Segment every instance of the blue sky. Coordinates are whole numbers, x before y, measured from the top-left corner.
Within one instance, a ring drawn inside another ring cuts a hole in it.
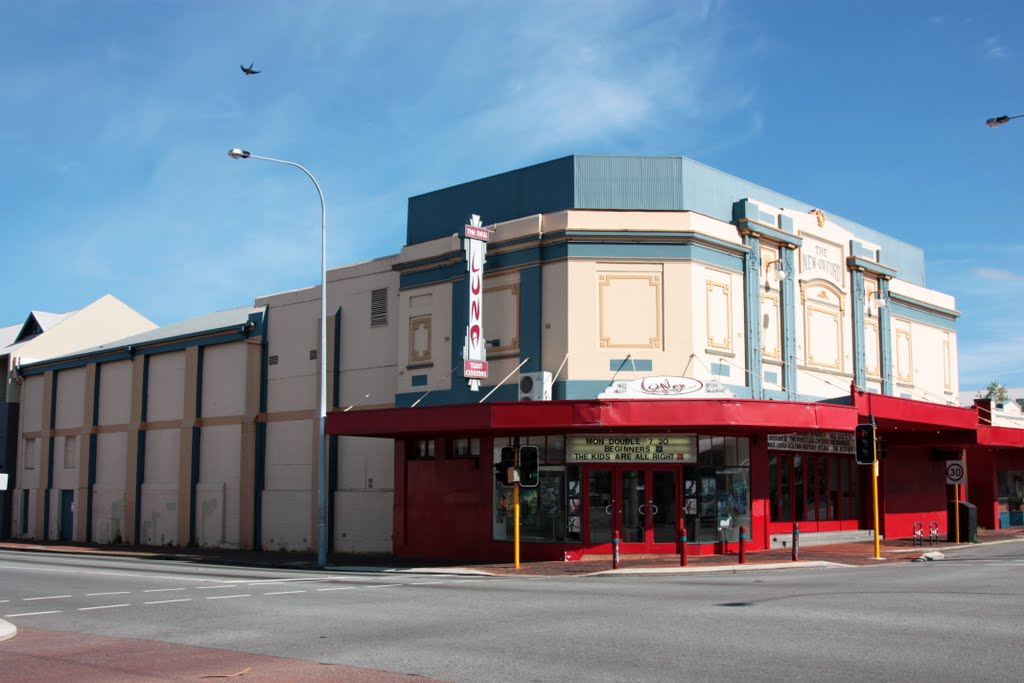
[[[406,199],[414,194],[572,154],[684,155],[923,247],[929,286],[957,297],[962,389],[973,389],[993,380],[1024,387],[1024,239],[1020,225],[1024,118],[992,130],[983,125],[988,116],[1023,114],[1024,3],[723,1],[335,1],[2,0],[0,27],[0,212],[4,259],[0,326],[21,323],[30,309],[64,313],[110,293],[161,325],[252,302],[256,296],[319,282],[319,203],[310,181],[294,168],[226,157],[231,146],[299,162],[316,175],[327,199],[330,267],[396,252],[404,242]],[[253,61],[262,74],[245,78],[238,67]]]

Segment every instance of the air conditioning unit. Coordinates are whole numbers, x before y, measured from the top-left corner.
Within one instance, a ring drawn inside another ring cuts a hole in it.
[[[547,401],[551,400],[552,394],[552,386],[553,378],[550,372],[542,371],[544,372],[537,372],[523,373],[520,375],[518,396],[520,401]]]

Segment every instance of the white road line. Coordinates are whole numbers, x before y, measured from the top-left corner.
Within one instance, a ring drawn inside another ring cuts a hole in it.
[[[359,588],[362,586],[343,586],[345,587],[321,588],[316,590],[319,592],[334,591],[345,590],[349,590]]]
[[[210,589],[224,589],[238,587],[230,584],[228,585],[201,586],[196,587],[197,590]]]
[[[183,598],[181,599],[173,599],[154,601],[149,601],[142,603],[145,605],[152,605],[161,604],[176,603],[192,601],[192,598]]]
[[[236,594],[238,595],[216,596],[211,596],[206,598],[207,600],[228,599],[236,598],[251,597],[251,594]]]
[[[387,587],[395,587],[407,585],[408,584],[396,583],[391,584],[383,584],[367,586],[363,588],[369,589]]]
[[[55,595],[53,596],[44,596],[38,597],[24,598],[21,600],[28,601],[47,600],[52,599],[56,599],[71,598],[71,595]]]
[[[141,578],[160,580],[168,580],[192,582],[204,582],[217,581],[219,580],[201,576],[192,577],[176,575],[164,575],[119,571],[100,571],[76,569],[64,569],[37,567],[30,567],[20,564],[0,564],[0,569],[11,569],[25,571],[89,575]]]
[[[7,603],[10,601],[5,599],[6,600],[0,600],[0,603]]]
[[[144,593],[172,592],[173,591],[181,591],[188,590],[185,588],[166,588],[164,589],[147,589],[142,591]]]
[[[291,591],[286,591],[270,592],[262,594],[267,596],[274,595],[283,595],[290,594],[305,593],[305,590],[295,590]]]
[[[84,594],[88,597],[115,595],[130,594],[132,591],[119,591],[115,592],[108,592],[92,593]]]
[[[323,577],[302,577],[298,578],[284,578],[253,581],[242,581],[248,586],[279,584],[295,582],[301,582],[324,581]]]
[[[112,608],[127,607],[131,605],[128,603],[123,603],[121,604],[117,604],[98,606],[80,608],[76,611],[84,611],[106,609]]]
[[[422,582],[417,582],[406,585],[428,585],[441,584],[448,583],[448,581],[426,581]]]
[[[57,610],[53,611],[47,611],[27,613],[9,614],[3,616],[6,618],[10,618],[28,616],[32,616],[52,614],[61,613],[61,610]]]

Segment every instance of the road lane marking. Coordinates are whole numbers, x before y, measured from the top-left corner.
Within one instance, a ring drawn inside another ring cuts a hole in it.
[[[153,593],[164,592],[179,591],[188,590],[185,588],[165,588],[163,589],[148,589],[141,591],[144,593]]]
[[[218,581],[218,579],[200,576],[191,577],[176,574],[170,575],[162,575],[154,573],[137,573],[126,571],[102,571],[75,569],[63,569],[39,567],[31,567],[21,564],[0,564],[0,569],[12,569],[27,572],[43,572],[73,574],[140,578],[156,580],[168,580],[192,582],[203,582]]]
[[[128,607],[131,605],[128,603],[123,603],[121,604],[116,604],[99,606],[95,606],[82,608],[78,608],[78,611],[84,611],[106,609],[124,607]]]
[[[52,614],[61,613],[61,610],[56,610],[52,611],[46,611],[27,613],[9,614],[3,616],[6,618],[10,618],[28,616],[32,616]]]
[[[71,595],[56,595],[52,596],[43,596],[39,597],[23,598],[24,601],[32,601],[43,600],[56,599],[71,598]]]
[[[115,592],[108,592],[92,593],[84,594],[88,597],[115,595],[130,594],[132,591],[119,591]]]
[[[163,604],[174,603],[187,602],[192,601],[192,598],[183,598],[179,599],[173,599],[153,601],[147,601],[142,604],[146,605],[150,605]]]
[[[222,585],[204,586],[200,586],[196,587],[197,590],[210,589],[226,589],[238,587],[236,585],[230,584],[228,585]]]
[[[251,597],[251,594],[235,594],[237,595],[217,596],[211,596],[206,598],[207,600],[228,599],[236,598]]]
[[[387,587],[397,587],[406,585],[408,584],[396,583],[390,584],[380,584],[376,585],[366,586],[363,588],[369,589]]]
[[[283,595],[290,594],[305,593],[305,590],[295,590],[291,591],[286,591],[270,592],[262,594],[267,596],[274,595]]]
[[[345,590],[349,590],[358,588],[362,588],[362,586],[343,586],[345,587],[322,588],[316,590],[319,592],[334,591]]]

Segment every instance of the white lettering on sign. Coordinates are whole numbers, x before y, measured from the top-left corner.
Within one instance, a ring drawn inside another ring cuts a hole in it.
[[[483,227],[479,216],[474,214],[471,219],[470,225],[466,226],[463,244],[466,253],[468,276],[468,321],[463,351],[464,365],[463,375],[469,380],[469,390],[478,392],[480,385],[480,379],[486,379],[488,375],[488,368],[486,360],[486,350],[483,335],[483,268],[486,261],[487,231]]]
[[[851,432],[824,432],[822,433],[788,434],[767,434],[767,446],[769,450],[784,450],[789,451],[850,454],[855,453],[854,436]]]
[[[696,435],[568,435],[566,444],[567,462],[642,462],[687,463],[696,462]]]

